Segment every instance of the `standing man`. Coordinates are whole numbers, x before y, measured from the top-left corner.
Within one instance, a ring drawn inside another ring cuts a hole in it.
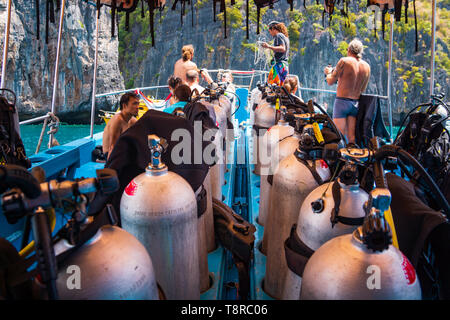
[[[132,92],[128,92],[123,95],[120,100],[120,112],[116,113],[108,122],[104,130],[103,135],[103,152],[105,155],[106,160],[113,149],[116,142],[121,134],[134,124],[137,121],[135,117],[138,116],[139,108],[139,96]]]
[[[274,52],[274,57],[272,61],[272,67],[269,73],[268,80],[268,84],[276,84],[282,86],[289,72],[288,67],[288,61],[290,42],[289,43],[288,30],[284,24],[276,21],[269,22],[269,31],[270,35],[274,38],[274,45],[272,46],[264,42],[260,45],[264,48],[268,48]]]
[[[192,45],[185,45],[182,49],[182,56],[176,63],[175,62],[173,75],[182,79],[183,82],[187,82],[186,73],[190,70],[197,70],[197,66],[192,60],[194,56],[194,49]]]
[[[368,63],[362,60],[363,49],[363,45],[358,39],[354,39],[349,44],[346,57],[341,58],[334,69],[329,66],[325,67],[324,71],[328,85],[332,85],[338,81],[337,94],[333,109],[333,120],[338,128],[346,137],[349,143],[355,143],[355,132],[358,101],[361,94],[367,88],[370,76],[370,67]]]

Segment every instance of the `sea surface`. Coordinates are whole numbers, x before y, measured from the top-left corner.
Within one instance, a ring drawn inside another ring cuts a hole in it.
[[[90,125],[72,125],[61,123],[58,131],[55,136],[60,145],[68,143],[74,140],[89,136],[90,134]],[[36,149],[37,145],[41,132],[42,128],[42,124],[34,124],[30,125],[25,125],[21,126],[21,135],[25,148],[27,156],[35,154]],[[47,149],[48,139],[48,135],[46,134],[49,128],[46,128],[43,141],[40,148],[40,151],[43,151]],[[104,131],[105,124],[101,124],[97,125],[94,125],[94,134],[100,132]],[[399,128],[397,127],[393,127],[393,137],[394,139]]]
[[[72,125],[61,123],[58,131],[54,136],[61,146],[62,145],[81,138],[86,137],[90,135],[90,125]],[[29,156],[35,154],[36,148],[38,143],[42,128],[42,124],[32,124],[28,125],[22,125],[20,129],[21,131],[21,137],[23,141],[25,147],[26,155]],[[40,148],[40,152],[46,150],[49,138],[47,134],[49,128],[46,128],[43,140]],[[105,124],[101,124],[97,125],[94,125],[94,134],[100,132],[104,131]]]

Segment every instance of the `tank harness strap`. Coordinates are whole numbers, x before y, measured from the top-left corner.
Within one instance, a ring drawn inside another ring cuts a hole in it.
[[[95,216],[93,221],[89,224],[82,231],[75,234],[71,232],[67,232],[67,229],[62,229],[60,232],[60,236],[67,239],[74,247],[68,250],[63,252],[56,257],[59,266],[72,254],[85,243],[93,237],[98,231],[102,226],[109,225],[113,226],[117,225],[119,221],[116,213],[113,206],[111,204],[107,204],[103,210],[99,214]]]
[[[201,185],[201,186],[197,191],[195,194],[196,194],[197,208],[197,217],[199,218],[206,212],[207,206],[207,192],[203,185]]]
[[[312,165],[309,165],[308,161],[300,158],[296,157],[296,159],[307,167],[318,185],[322,185],[324,182],[323,180],[318,173],[316,169],[316,161],[314,160],[310,160],[312,161]]]
[[[253,125],[253,128],[256,132],[258,137],[259,136],[263,136],[267,130],[268,128],[269,130],[269,128],[257,125]],[[262,132],[260,131],[265,130]]]
[[[330,219],[333,228],[336,223],[341,223],[346,225],[357,226],[362,225],[364,221],[364,217],[356,218],[351,218],[347,217],[339,216],[339,209],[341,201],[341,188],[339,182],[335,180],[332,187],[332,194],[334,202],[334,207],[331,212],[331,216]]]
[[[267,182],[271,185],[273,185],[273,175],[268,175],[267,178]]]
[[[289,269],[300,277],[303,276],[303,272],[307,262],[314,252],[314,251],[305,244],[303,242],[298,236],[296,230],[297,224],[294,224],[291,229],[290,235],[284,243],[285,255],[287,263]]]

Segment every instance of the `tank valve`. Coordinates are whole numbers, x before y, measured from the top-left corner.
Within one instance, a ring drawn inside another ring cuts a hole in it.
[[[314,213],[319,213],[323,212],[324,208],[324,202],[323,198],[320,198],[316,200],[312,202],[311,201],[311,206]]]
[[[148,167],[148,169],[155,170],[161,170],[166,168],[166,166],[161,160],[161,156],[164,149],[162,145],[161,138],[156,135],[152,134],[148,136],[148,144],[150,149],[151,155],[151,161]]]
[[[388,210],[389,208],[391,198],[389,190],[382,188],[377,188],[371,191],[369,198],[365,206],[367,213],[367,215],[362,227],[362,239],[368,248],[374,251],[382,251],[388,249],[389,245],[392,244],[392,236],[389,224],[388,223],[384,216],[384,212]]]
[[[362,227],[362,239],[364,244],[370,249],[374,251],[383,251],[388,249],[390,244],[392,244],[392,237],[389,225],[385,219],[383,215],[381,215],[379,210],[372,208],[370,214],[366,218]]]
[[[357,168],[356,166],[352,164],[347,162],[341,171],[339,177],[341,182],[345,184],[346,185],[352,185],[357,184],[358,180],[358,175]]]

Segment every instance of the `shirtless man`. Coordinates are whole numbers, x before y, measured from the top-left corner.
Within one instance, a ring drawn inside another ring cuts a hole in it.
[[[189,70],[197,70],[197,65],[193,62],[192,61],[194,54],[194,49],[192,45],[187,45],[182,47],[182,57],[176,63],[175,62],[173,75],[182,79],[183,82],[187,82],[187,80],[186,75]]]
[[[200,85],[199,84],[199,73],[195,70],[189,70],[186,74],[187,84],[190,88],[192,92],[194,89],[197,90],[198,94],[200,94],[206,89]]]
[[[130,127],[137,121],[135,117],[138,116],[139,108],[139,97],[136,93],[128,92],[123,95],[120,100],[120,112],[116,113],[108,122],[104,130],[103,135],[103,152],[107,160],[112,151],[116,142],[121,134]]]
[[[335,68],[325,67],[324,72],[326,75],[326,80],[329,85],[332,85],[338,81],[337,90],[337,94],[333,109],[333,120],[338,128],[347,138],[349,143],[355,143],[355,134],[357,109],[360,96],[367,88],[370,76],[370,66],[366,62],[362,60],[363,46],[359,40],[355,39],[348,45],[347,57],[341,58]]]

